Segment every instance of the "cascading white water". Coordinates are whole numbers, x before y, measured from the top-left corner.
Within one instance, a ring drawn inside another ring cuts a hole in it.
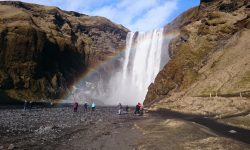
[[[137,32],[135,33],[131,32],[127,34],[126,49],[122,69],[115,74],[111,79],[109,85],[111,89],[108,98],[108,103],[112,104],[116,104],[120,102],[124,104],[136,104],[136,102],[143,102],[146,95],[148,86],[153,82],[156,76],[169,59],[168,52],[163,52],[169,50],[164,48],[163,47],[164,43],[168,45],[170,39],[164,39],[163,33],[163,29],[159,29],[148,32]]]
[[[173,36],[169,35],[164,36],[163,29],[159,29],[148,32],[132,32],[128,33],[126,41],[126,49],[124,55],[113,60],[104,65],[103,65],[87,78],[81,81],[80,85],[76,89],[73,95],[83,102],[85,101],[92,102],[92,101],[99,102],[99,104],[112,105],[116,105],[120,102],[125,105],[134,105],[138,102],[142,102],[145,98],[147,91],[148,87],[154,80],[156,76],[163,67],[169,60],[168,51],[168,45]],[[120,67],[117,68],[116,63],[119,62]]]

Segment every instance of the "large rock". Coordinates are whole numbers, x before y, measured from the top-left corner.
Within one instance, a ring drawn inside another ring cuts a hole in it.
[[[0,90],[0,96],[4,95],[10,98],[19,99],[30,99],[35,100],[60,98],[70,86],[73,82],[77,80],[86,69],[104,61],[109,57],[121,51],[125,45],[126,35],[128,30],[122,26],[113,23],[107,19],[100,17],[93,17],[73,12],[64,11],[57,8],[19,2],[0,2]]]
[[[149,105],[159,101],[159,98],[167,100],[177,93],[183,93],[173,99],[178,100],[180,97],[191,96],[195,97],[200,96],[208,97],[212,92],[213,96],[216,93],[221,96],[236,96],[243,92],[245,97],[250,89],[249,75],[250,71],[250,56],[249,37],[250,33],[249,29],[250,17],[249,8],[250,2],[246,0],[233,1],[227,0],[222,0],[214,1],[202,0],[200,6],[191,9],[184,13],[164,28],[167,34],[173,32],[178,33],[178,36],[170,42],[169,49],[171,60],[157,76],[154,83],[150,85],[144,104]]]

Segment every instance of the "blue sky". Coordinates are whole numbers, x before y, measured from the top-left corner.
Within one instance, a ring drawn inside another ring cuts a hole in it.
[[[96,16],[102,16],[107,18],[111,20],[116,23],[121,24],[133,31],[145,31],[163,27],[165,25],[171,21],[176,17],[186,10],[192,7],[199,5],[199,0],[21,0],[21,1],[46,5],[52,6],[56,6],[64,10],[76,11],[82,13],[89,15]]]

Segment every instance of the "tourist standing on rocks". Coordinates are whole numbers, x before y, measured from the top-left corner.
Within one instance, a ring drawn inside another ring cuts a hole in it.
[[[141,104],[139,101],[137,105],[136,104],[135,112],[133,113],[137,114],[140,114]]]
[[[122,111],[122,104],[120,102],[118,105],[118,114],[121,115]]]
[[[143,105],[141,105],[140,108],[139,115],[142,116],[143,114]]]
[[[33,101],[30,101],[29,104],[29,110],[30,112],[33,106]]]
[[[126,113],[128,113],[129,110],[129,106],[127,104],[125,108]]]
[[[88,111],[88,103],[86,101],[84,104],[84,110],[85,112]]]
[[[78,106],[79,105],[78,102],[75,102],[73,108],[74,108],[74,112],[77,112]]]
[[[50,107],[52,108],[54,104],[53,102],[50,102]]]
[[[24,110],[28,109],[27,108],[27,100],[25,100],[24,105]]]
[[[93,112],[94,111],[95,111],[96,106],[94,102],[93,102],[91,106]]]

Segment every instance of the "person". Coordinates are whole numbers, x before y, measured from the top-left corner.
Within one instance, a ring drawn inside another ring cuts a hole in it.
[[[88,103],[86,101],[84,104],[84,111],[87,111],[88,109]]]
[[[30,112],[33,106],[33,101],[30,101],[29,104],[29,110]]]
[[[51,109],[52,108],[54,104],[51,100],[50,105]]]
[[[135,114],[139,114],[140,113],[140,109],[141,105],[139,101],[137,105],[136,106],[134,114],[135,112]]]
[[[118,105],[118,114],[121,115],[122,111],[122,106],[120,102]]]
[[[129,108],[129,106],[127,105],[126,105],[125,110],[128,114]]]
[[[94,102],[93,102],[91,106],[93,112],[94,111],[95,111],[96,106]]]
[[[142,116],[143,114],[143,106],[142,105],[140,106],[139,115]]]
[[[25,100],[24,105],[24,110],[28,109],[27,108],[27,100]]]
[[[74,112],[77,112],[78,106],[78,102],[75,102],[73,108],[74,108]]]

